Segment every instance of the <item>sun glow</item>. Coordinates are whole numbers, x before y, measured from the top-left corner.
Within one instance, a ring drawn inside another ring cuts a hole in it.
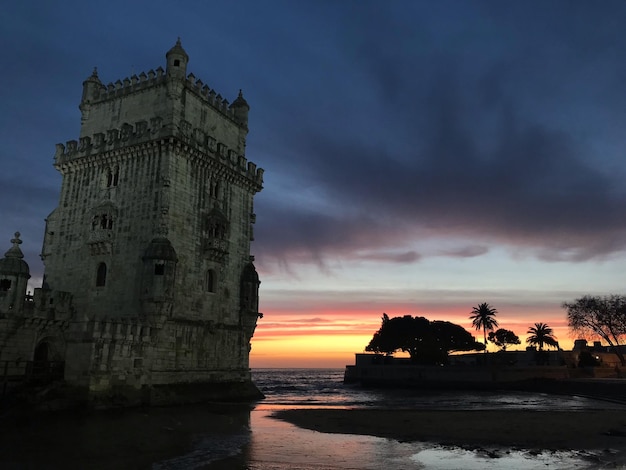
[[[250,361],[251,367],[256,368],[279,367],[343,367],[354,362],[354,353],[362,352],[372,336],[359,334],[351,335],[342,333],[330,335],[310,334],[311,335],[298,334],[287,336],[262,337],[253,339]]]
[[[252,343],[252,349],[250,355],[250,365],[254,368],[283,367],[343,367],[354,362],[354,354],[363,352],[375,332],[379,329],[383,311],[369,311],[346,310],[342,311],[318,310],[307,312],[303,310],[293,313],[276,310],[266,309],[265,316],[259,322]],[[551,311],[531,312],[526,308],[503,306],[498,311],[499,327],[511,330],[520,337],[521,345],[508,346],[507,350],[523,350],[526,346],[527,329],[536,322],[544,322],[550,325],[562,349],[571,349],[577,336],[569,330],[562,311],[557,309]],[[482,331],[477,331],[473,328],[469,319],[470,308],[459,307],[431,309],[431,314],[416,308],[409,310],[404,306],[384,310],[390,317],[410,314],[414,316],[424,316],[430,320],[445,320],[461,325],[479,341],[483,341]],[[494,352],[499,349],[489,343],[488,350]]]

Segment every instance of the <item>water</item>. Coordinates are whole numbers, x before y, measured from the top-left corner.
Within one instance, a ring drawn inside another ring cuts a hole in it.
[[[553,410],[612,409],[624,413],[625,406],[578,397],[564,397],[530,393],[424,392],[405,390],[367,390],[343,385],[343,369],[258,369],[253,371],[253,379],[268,398],[250,406],[220,404],[118,411],[87,416],[57,415],[31,418],[12,423],[0,422],[0,469],[137,469],[170,470],[206,469],[217,470],[357,470],[396,470],[427,469],[431,470],[514,469],[596,469],[602,466],[589,463],[588,454],[573,451],[532,453],[524,450],[490,449],[498,455],[423,442],[400,442],[390,439],[356,435],[327,434],[299,428],[270,416],[279,409],[310,408],[500,409]]]
[[[192,453],[153,465],[153,469],[213,468],[259,470],[315,470],[326,469],[393,470],[422,469],[437,470],[530,469],[601,469],[598,463],[589,463],[589,453],[572,451],[549,451],[538,453],[525,450],[495,449],[488,453],[421,442],[404,443],[391,439],[357,435],[326,434],[299,428],[271,417],[272,412],[283,409],[304,408],[370,408],[435,409],[514,409],[543,410],[614,409],[624,411],[625,406],[579,397],[566,397],[543,394],[517,393],[496,394],[485,392],[422,392],[414,390],[371,390],[343,385],[343,369],[255,369],[252,374],[256,384],[266,396],[250,413],[249,434],[234,434],[231,441],[207,442],[198,445]],[[214,446],[222,448],[226,444],[230,458],[222,461],[215,457]],[[207,464],[210,458],[211,466],[205,467],[199,463]]]
[[[499,409],[560,410],[605,409],[610,406],[626,410],[625,406],[582,397],[558,396],[547,394],[516,392],[497,393],[476,391],[442,391],[405,389],[401,390],[385,389],[364,389],[357,386],[348,386],[343,384],[343,369],[254,369],[253,379],[261,391],[266,395],[266,399],[259,403],[257,409],[277,409],[310,407],[321,408],[396,408],[419,409],[453,409],[476,410]]]

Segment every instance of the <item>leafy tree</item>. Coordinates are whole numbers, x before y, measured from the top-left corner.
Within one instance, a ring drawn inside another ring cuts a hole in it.
[[[554,347],[558,347],[558,342],[553,335],[553,330],[547,324],[543,323],[535,323],[534,326],[529,328],[528,332],[527,332],[530,336],[527,337],[526,342],[533,346],[538,346],[540,351],[542,351],[544,344],[548,346]]]
[[[621,295],[611,295],[609,296],[585,296],[570,303],[566,302],[561,306],[567,310],[568,324],[572,330],[580,334],[590,334],[598,336],[609,344],[619,359],[622,366],[626,365],[626,361],[620,347],[620,341],[626,334],[626,297]]]
[[[500,328],[494,332],[492,330],[488,336],[488,340],[490,341],[499,347],[505,352],[507,345],[514,345],[521,344],[519,337],[512,331],[510,330]]]
[[[389,354],[399,351],[408,352],[412,361],[427,364],[447,363],[448,352],[461,351],[480,350],[485,346],[476,342],[473,336],[459,325],[444,321],[430,321],[423,317],[413,317],[409,315],[399,317],[389,318],[387,314],[383,314],[381,326],[365,349],[367,351]]]
[[[487,344],[487,330],[492,330],[498,326],[498,322],[494,318],[497,312],[495,308],[491,307],[488,303],[482,303],[475,307],[474,307],[469,318],[472,320],[472,325],[478,330],[483,329],[484,339],[485,353],[487,352],[486,348]]]

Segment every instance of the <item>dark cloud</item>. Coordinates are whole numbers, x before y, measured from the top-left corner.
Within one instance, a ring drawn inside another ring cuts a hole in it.
[[[274,242],[286,250],[285,239],[300,247],[313,249],[318,258],[322,248],[330,252],[342,248],[366,248],[363,243],[387,248],[399,242],[398,229],[426,227],[443,236],[462,236],[565,252],[574,249],[578,260],[625,248],[626,220],[620,215],[626,201],[618,181],[593,167],[594,163],[576,143],[576,139],[562,131],[522,121],[507,108],[493,117],[467,103],[457,82],[440,80],[429,93],[429,106],[421,111],[432,116],[426,126],[402,138],[413,143],[414,155],[399,155],[363,141],[350,141],[339,136],[317,134],[302,142],[301,153],[310,157],[300,165],[307,178],[314,178],[325,194],[361,217],[339,217],[326,214],[307,214],[306,208],[299,208],[297,214],[284,214],[271,226],[272,218],[264,218],[269,227],[279,226],[283,229]],[[483,142],[486,132],[479,130],[481,119],[498,122],[490,142]],[[402,234],[408,242],[415,232],[409,229]],[[408,112],[419,112],[410,107]]]
[[[615,174],[607,170],[621,155],[597,155],[595,150],[609,138],[616,146],[622,138],[598,128],[598,112],[615,116],[611,105],[590,98],[608,95],[607,87],[616,86],[612,74],[624,68],[613,61],[616,49],[626,54],[626,40],[617,37],[617,23],[612,19],[608,33],[598,20],[616,10],[590,14],[597,22],[583,22],[585,8],[573,6],[572,21],[555,27],[557,9],[548,8],[546,19],[530,9],[525,10],[526,26],[501,11],[491,12],[491,21],[503,20],[492,33],[490,46],[470,34],[466,44],[456,43],[457,49],[433,46],[437,38],[427,34],[417,37],[386,10],[375,20],[391,36],[384,41],[371,35],[344,45],[347,60],[353,61],[354,77],[365,78],[351,84],[357,94],[363,86],[371,95],[361,94],[366,105],[350,108],[352,119],[323,119],[314,108],[300,119],[305,122],[290,135],[290,178],[318,185],[321,196],[345,211],[331,214],[311,214],[306,207],[282,207],[280,221],[270,216],[278,209],[261,206],[259,250],[299,259],[308,251],[318,260],[342,254],[353,259],[356,251],[371,251],[371,258],[384,259],[386,253],[401,251],[426,231],[430,238],[465,238],[476,240],[481,249],[474,252],[458,248],[458,256],[477,256],[496,243],[529,249],[542,259],[579,261],[606,256],[626,248],[626,219],[622,216],[626,195],[622,189],[623,164]],[[351,29],[370,27],[374,17],[359,15]],[[602,72],[590,82],[589,67]],[[266,229],[276,235],[268,247]],[[336,94],[336,102],[355,102]],[[413,54],[406,46],[423,45]],[[483,47],[481,58],[476,47]],[[582,47],[582,58],[575,54]]]
[[[397,228],[384,225],[379,218],[365,214],[352,216],[340,213],[326,212],[318,212],[305,207],[258,202],[257,211],[263,215],[263,221],[257,224],[255,231],[255,239],[261,248],[256,248],[262,257],[273,256],[285,262],[314,262],[325,269],[327,261],[338,258],[367,259],[383,258],[397,262],[409,262],[417,259],[419,255],[412,253],[395,254],[387,253],[383,254],[371,252],[372,247],[386,247],[389,242],[404,236]],[[368,250],[367,254],[363,255],[360,250]]]
[[[473,245],[469,246],[465,246],[455,249],[443,250],[439,252],[440,255],[445,256],[457,258],[470,258],[480,256],[487,253],[489,251],[488,247],[481,245]]]
[[[415,251],[411,250],[412,251],[394,252],[381,252],[383,251],[369,253],[365,253],[360,256],[360,259],[374,261],[380,261],[390,263],[397,263],[401,264],[412,263],[419,260],[421,257],[421,255]]]

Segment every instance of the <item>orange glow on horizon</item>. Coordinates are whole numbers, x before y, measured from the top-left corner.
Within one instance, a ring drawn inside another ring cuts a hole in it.
[[[308,312],[301,310],[296,313],[281,311],[265,313],[264,318],[260,320],[253,338],[250,362],[251,368],[295,368],[299,367],[340,368],[354,363],[354,354],[363,352],[373,335],[380,327],[383,311],[343,310],[339,311],[329,309]],[[567,350],[573,348],[573,341],[579,337],[569,331],[563,310],[558,310],[542,313],[533,312],[519,308],[498,309],[497,319],[500,327],[511,330],[520,337],[521,344],[510,346],[506,350],[523,350],[526,346],[527,329],[537,322],[547,323],[553,330],[561,348]],[[434,314],[402,310],[391,309],[383,310],[391,317],[404,315],[423,316],[431,320],[444,320],[459,324],[474,336],[481,343],[484,335],[473,328],[469,319],[470,308],[461,309],[439,310]],[[489,343],[488,351],[498,351],[497,347]],[[595,338],[586,338],[589,342]]]
[[[253,339],[250,359],[251,367],[256,368],[283,367],[317,367],[340,368],[353,363],[355,353],[363,352],[372,335],[348,335],[344,334],[322,335],[313,334],[309,335],[297,335],[273,337],[260,340]]]

